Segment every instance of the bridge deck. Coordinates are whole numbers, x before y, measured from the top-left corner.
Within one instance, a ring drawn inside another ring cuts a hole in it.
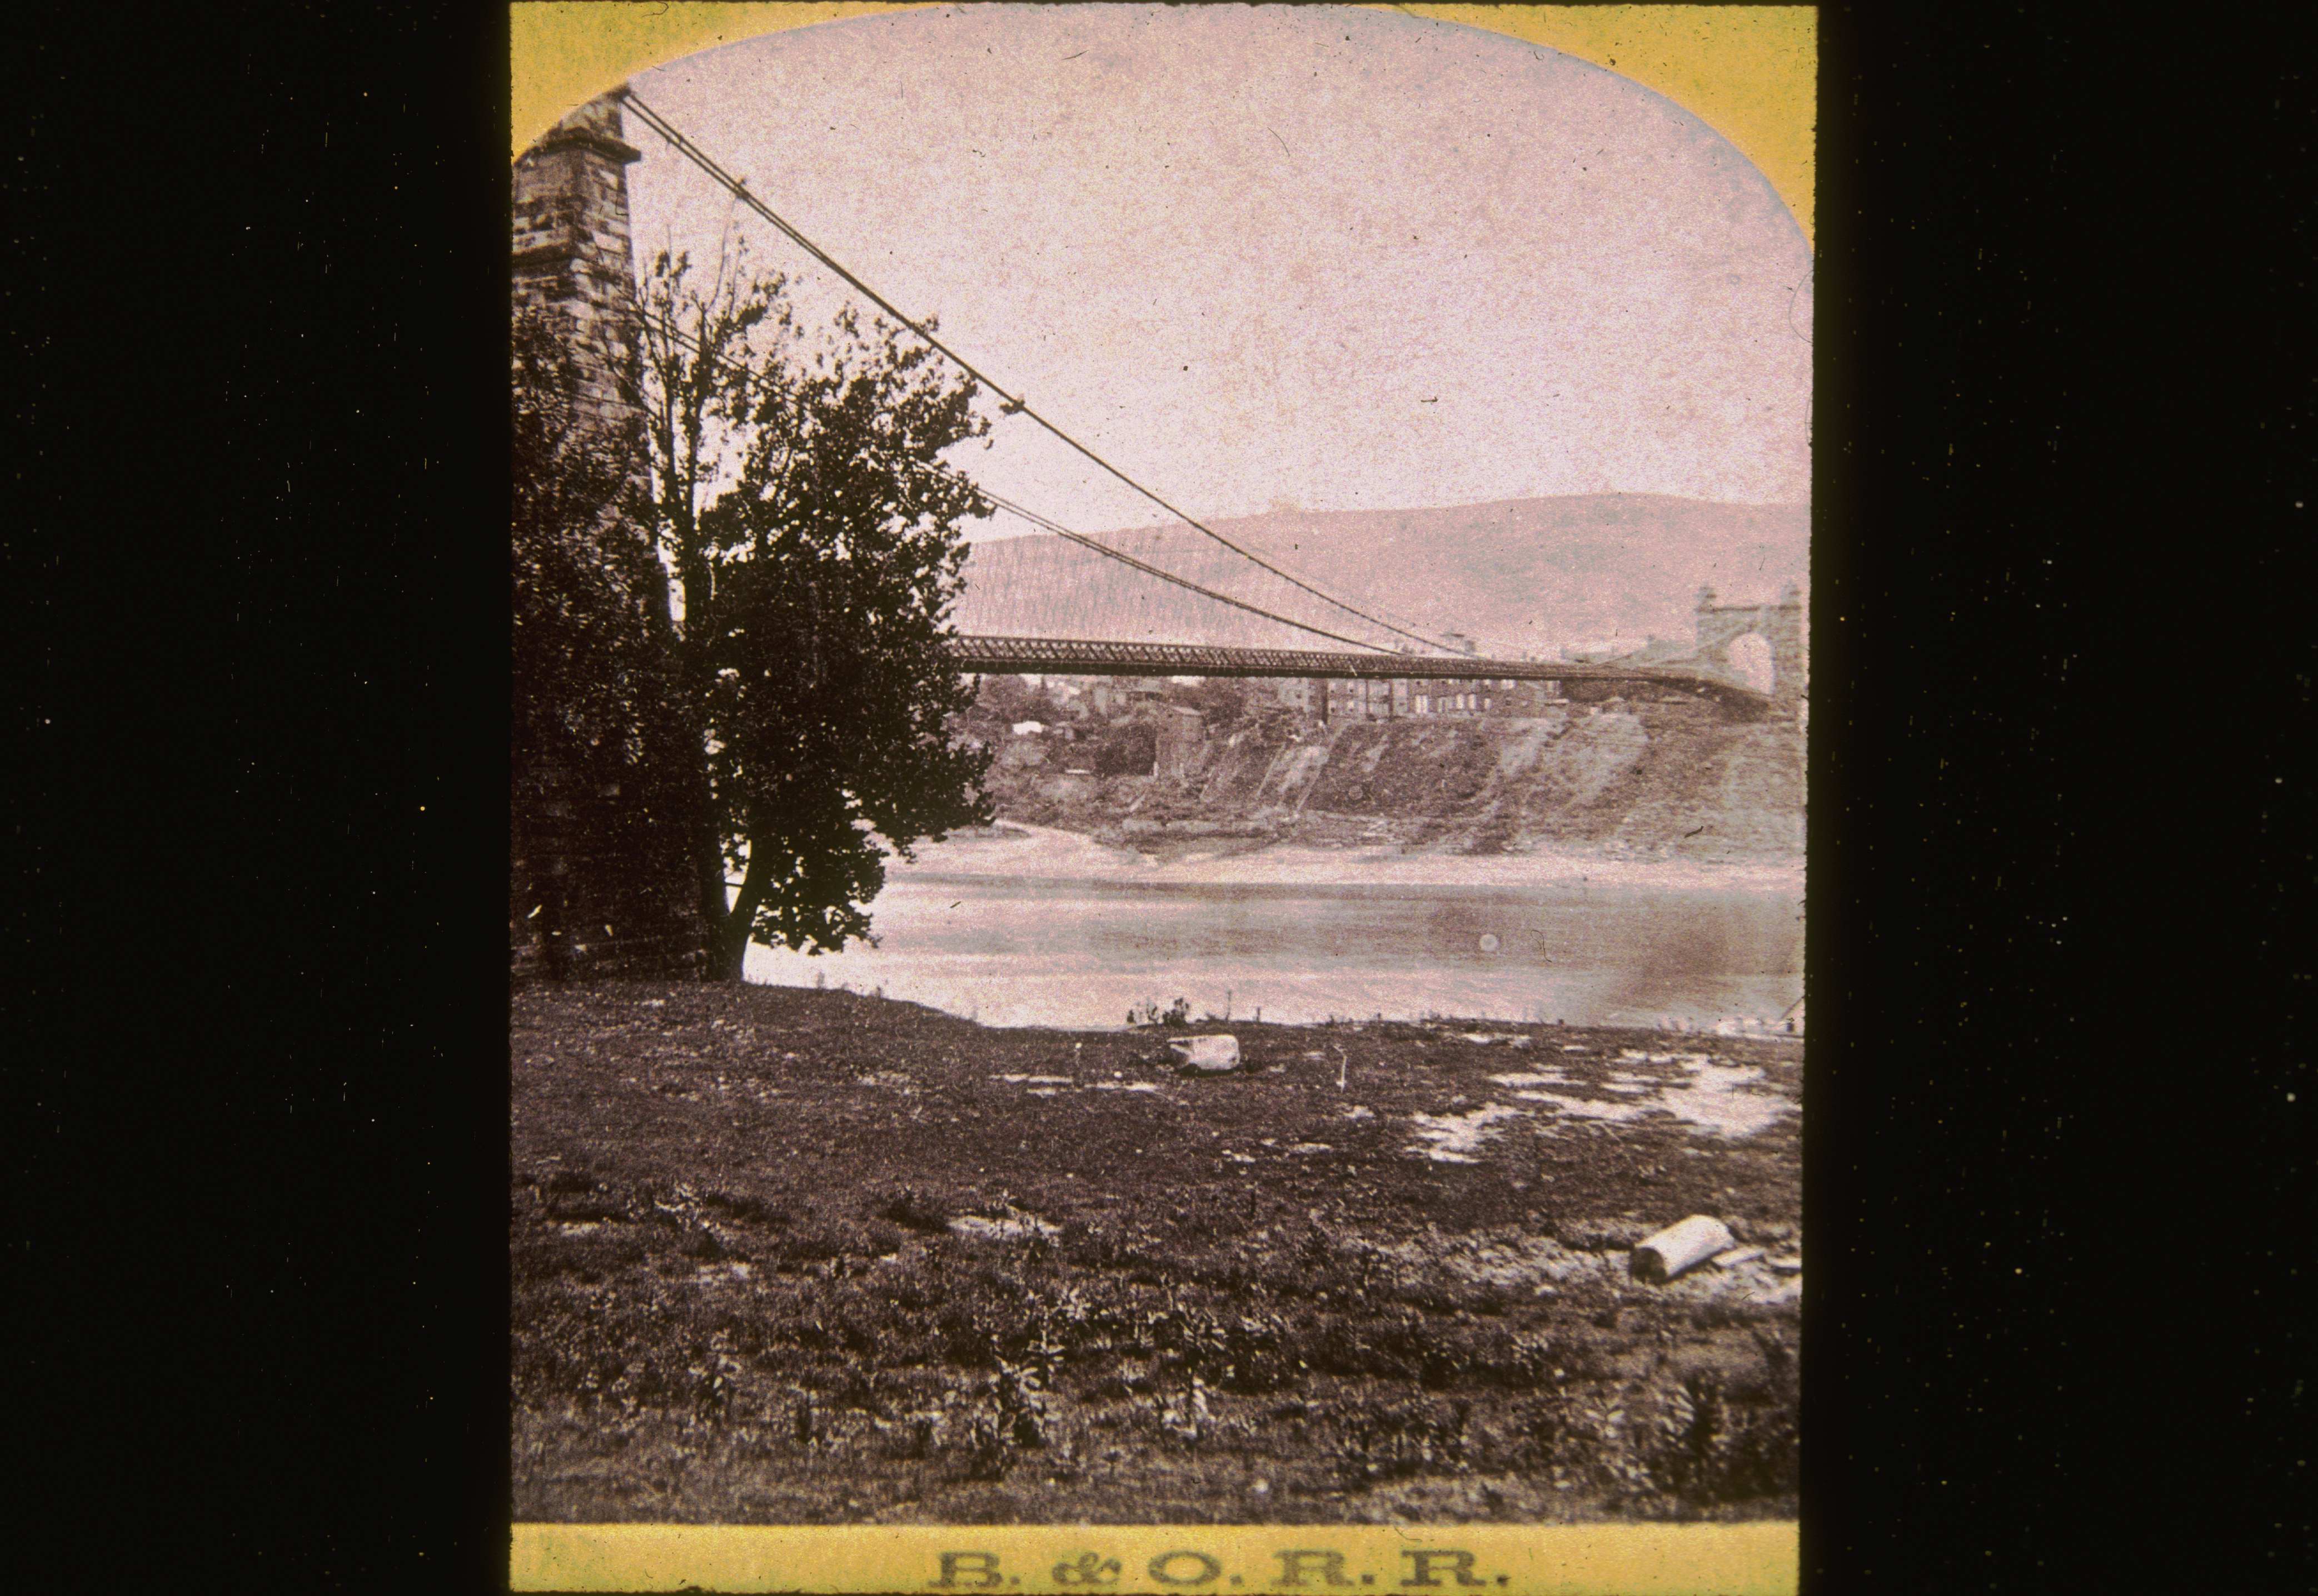
[[[1175,676],[1368,679],[1602,681],[1657,684],[1712,695],[1734,707],[1764,708],[1772,703],[1768,695],[1714,674],[1675,667],[1483,659],[1471,656],[1340,652],[1086,640],[966,635],[950,638],[947,650],[961,668],[972,673],[1112,676]]]

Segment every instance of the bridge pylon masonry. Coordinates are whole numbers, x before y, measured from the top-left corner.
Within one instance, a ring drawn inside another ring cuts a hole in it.
[[[1807,677],[1803,641],[1803,601],[1799,587],[1790,582],[1774,604],[1721,605],[1712,587],[1702,587],[1698,594],[1695,614],[1698,658],[1727,671],[1733,668],[1729,650],[1742,636],[1757,635],[1767,647],[1773,674],[1769,696],[1774,713],[1794,714],[1806,691]]]
[[[518,738],[511,774],[510,958],[514,977],[689,974],[705,969],[705,934],[685,819],[693,801],[687,778],[699,758],[673,708],[669,587],[646,529],[615,523],[607,537],[634,609],[616,621],[643,686],[633,709],[642,756],[615,772],[592,767],[549,737]],[[620,381],[638,336],[625,166],[641,157],[624,139],[619,99],[607,95],[573,111],[515,162],[512,184],[511,309],[548,312],[574,365],[578,425],[627,450],[633,471],[644,471],[641,417]]]

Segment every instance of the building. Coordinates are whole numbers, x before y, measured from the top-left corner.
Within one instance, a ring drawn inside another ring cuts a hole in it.
[[[1438,679],[1415,683],[1413,696],[1413,713],[1421,715],[1471,717],[1496,713],[1497,682],[1491,680],[1465,680]]]
[[[1271,684],[1276,704],[1305,715],[1317,715],[1325,713],[1328,683],[1325,679],[1312,678],[1281,677],[1273,679]]]
[[[1325,716],[1330,722],[1390,719],[1393,713],[1393,683],[1386,680],[1329,678],[1325,685]]]
[[[1106,716],[1124,712],[1140,704],[1164,703],[1168,685],[1161,678],[1120,677],[1095,678],[1088,693],[1093,714]]]
[[[1036,732],[1023,732],[1018,728],[1000,743],[995,761],[1000,767],[1011,768],[1033,768],[1045,766],[1049,758],[1047,741]],[[1035,725],[1037,722],[1022,722],[1021,725]]]
[[[1493,706],[1485,713],[1514,716],[1537,717],[1567,704],[1558,680],[1514,679],[1501,683],[1493,695]]]
[[[1157,721],[1154,775],[1162,780],[1181,781],[1194,775],[1205,740],[1204,719],[1196,710],[1178,705],[1167,705]]]
[[[1423,678],[1395,685],[1406,688],[1406,713],[1424,716],[1466,716],[1487,713],[1483,703],[1493,695],[1481,681],[1453,678]],[[1464,633],[1443,632],[1443,640],[1466,657],[1478,656],[1478,641]]]

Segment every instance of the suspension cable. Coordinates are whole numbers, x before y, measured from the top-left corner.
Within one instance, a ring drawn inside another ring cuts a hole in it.
[[[1208,587],[1143,560],[995,494],[967,478],[975,492],[993,505],[1057,536],[1148,575],[1214,601],[1290,628],[1361,649],[1387,653],[1394,651],[1376,643],[1345,636],[1298,621]],[[747,381],[757,380],[747,367],[723,355],[711,354],[696,336],[671,324],[650,329],[654,336],[664,336]],[[904,459],[902,463],[922,475],[939,475],[939,468]]]
[[[1188,590],[1201,596],[1293,629],[1364,650],[1388,654],[1394,651],[1381,645],[1336,633],[1278,614],[1189,580],[1072,530],[990,492],[987,489],[976,489],[982,497],[999,507],[1072,542],[1127,565],[1138,571]]]
[[[1391,623],[1338,598],[1227,538],[1153,491],[1032,408],[1023,397],[1002,386],[917,321],[910,318],[776,212],[749,189],[744,180],[732,175],[637,96],[632,88],[624,85],[614,93],[669,146],[809,255],[999,398],[1002,414],[1024,416],[1128,488],[1227,549],[1326,603],[1389,632],[1443,652],[1457,652],[1440,641]]]

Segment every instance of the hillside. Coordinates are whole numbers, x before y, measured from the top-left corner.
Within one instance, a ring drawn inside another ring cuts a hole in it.
[[[1553,655],[1560,649],[1640,643],[1649,636],[1689,639],[1697,587],[1711,585],[1729,602],[1764,599],[1808,577],[1809,507],[1721,504],[1661,496],[1613,494],[1530,499],[1414,510],[1284,512],[1214,522],[1215,530],[1363,607],[1380,607],[1427,632],[1460,631],[1478,639],[1486,653]],[[1253,646],[1330,646],[1308,635],[1229,610],[1043,533],[974,544],[957,622],[962,632],[1011,635],[1076,635],[1155,641],[1208,641]],[[1388,635],[1258,570],[1193,529],[1180,525],[1099,534],[1122,551],[1267,608],[1351,636],[1389,641]]]
[[[1792,721],[1733,721],[1711,705],[1681,700],[1575,706],[1545,717],[1349,722],[1321,730],[1271,716],[1208,740],[1184,779],[1076,775],[1055,768],[997,767],[991,781],[1002,817],[1090,832],[1102,839],[1163,852],[1176,844],[1212,847],[1218,839],[1316,845],[1392,842],[1426,852],[1484,855],[1574,848],[1623,858],[1790,864],[1802,859],[1805,794],[1801,737]]]

